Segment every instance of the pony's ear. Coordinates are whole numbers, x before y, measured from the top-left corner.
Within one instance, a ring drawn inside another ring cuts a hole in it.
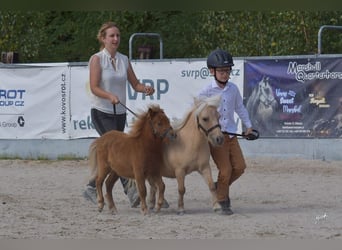
[[[152,117],[160,112],[164,112],[163,111],[159,106],[150,106],[148,110],[148,113],[150,117]]]
[[[151,118],[155,116],[154,115],[158,112],[154,111],[156,110],[151,107],[149,107],[148,112],[147,112],[149,117]]]
[[[199,104],[201,99],[198,97],[193,97],[193,104],[196,106]]]

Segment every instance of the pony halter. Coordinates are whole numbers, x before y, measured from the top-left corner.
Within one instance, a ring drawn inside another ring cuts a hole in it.
[[[154,127],[152,121],[153,120],[150,120],[150,124],[153,132],[153,134],[155,138],[159,137],[159,138],[163,139],[168,135],[171,130],[172,132],[172,128],[171,126],[168,128],[162,133],[158,133],[158,132]]]
[[[198,128],[203,130],[203,131],[206,135],[207,136],[208,136],[210,132],[217,128],[221,129],[221,127],[219,123],[213,126],[207,130],[200,124],[198,116],[196,117],[197,119]]]

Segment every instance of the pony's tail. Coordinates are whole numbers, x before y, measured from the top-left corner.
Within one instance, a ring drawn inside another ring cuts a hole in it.
[[[97,154],[96,152],[97,140],[93,141],[95,142],[92,142],[89,148],[88,157],[89,162],[90,176],[89,180],[92,181],[93,179],[94,181],[97,176]]]

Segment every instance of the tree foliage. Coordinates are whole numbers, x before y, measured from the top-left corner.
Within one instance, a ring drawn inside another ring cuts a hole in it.
[[[0,11],[0,51],[14,51],[19,53],[21,62],[72,62],[87,61],[90,55],[99,50],[99,45],[96,39],[97,32],[103,22],[111,20],[119,25],[121,32],[121,40],[120,51],[128,55],[129,51],[129,38],[134,33],[158,33],[162,36],[164,58],[203,58],[213,49],[219,47],[229,50],[235,57],[258,56],[302,55],[317,53],[317,37],[319,28],[323,25],[342,25],[342,11],[265,11],[261,12],[253,11],[198,11],[194,12],[172,11],[66,11],[25,12],[13,11]],[[323,53],[342,53],[342,30],[326,30],[322,37]],[[136,37],[132,43],[133,53],[133,58],[138,58],[137,50],[140,46],[151,45],[154,49],[153,58],[159,58],[159,41],[152,37]]]
[[[43,21],[44,19],[44,14],[40,13],[36,13],[28,12],[27,13],[8,11],[10,12],[0,12],[0,51],[12,51],[19,52],[23,61],[27,61],[34,60],[34,58],[39,58],[39,51],[42,49],[41,46],[45,38],[44,30],[42,28],[44,25]]]

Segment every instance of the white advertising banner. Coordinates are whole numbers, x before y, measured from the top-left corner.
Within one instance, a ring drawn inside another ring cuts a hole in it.
[[[89,71],[87,66],[61,66],[57,65],[45,67],[43,63],[30,68],[0,68],[0,139],[69,139],[99,137],[92,124],[90,114],[90,100]],[[132,65],[139,80],[144,84],[153,86],[156,90],[153,96],[146,96],[141,93],[136,93],[131,86],[127,84],[127,107],[135,112],[145,111],[149,104],[153,103],[158,104],[164,109],[171,121],[182,118],[189,109],[195,97],[202,88],[212,80],[206,65],[206,60],[185,60],[144,61],[133,61]],[[243,91],[243,60],[236,60],[231,75],[231,81],[238,85],[242,95]],[[129,130],[135,116],[127,110],[127,122],[125,132]],[[241,123],[239,127],[241,132]]]
[[[41,67],[19,68],[0,68],[0,139],[65,139],[69,138],[69,119],[70,115],[69,110],[69,70],[67,66],[61,67]]]
[[[70,138],[79,138],[98,137],[98,133],[96,131],[91,121],[90,112],[91,107],[90,100],[89,72],[88,67],[86,66],[76,66],[71,68],[71,73],[70,71],[71,79],[71,89],[70,96],[71,94],[70,103],[71,110],[70,129]]]
[[[184,60],[156,61],[142,61],[132,62],[132,65],[138,79],[144,84],[154,86],[155,92],[153,96],[146,96],[141,93],[136,93],[129,84],[127,88],[127,107],[135,113],[146,110],[149,104],[154,103],[158,104],[164,109],[170,120],[181,119],[189,109],[193,101],[193,99],[204,86],[209,83],[212,79],[206,66],[206,60],[198,60],[194,61]],[[90,112],[90,106],[89,95],[90,91],[89,84],[89,72],[87,66],[81,67],[71,67],[71,117],[70,138],[95,137],[99,136],[91,123]],[[233,69],[230,80],[237,84],[242,94],[243,86],[243,60],[237,60]],[[128,131],[130,126],[135,118],[133,114],[127,111],[127,122],[125,131]]]

